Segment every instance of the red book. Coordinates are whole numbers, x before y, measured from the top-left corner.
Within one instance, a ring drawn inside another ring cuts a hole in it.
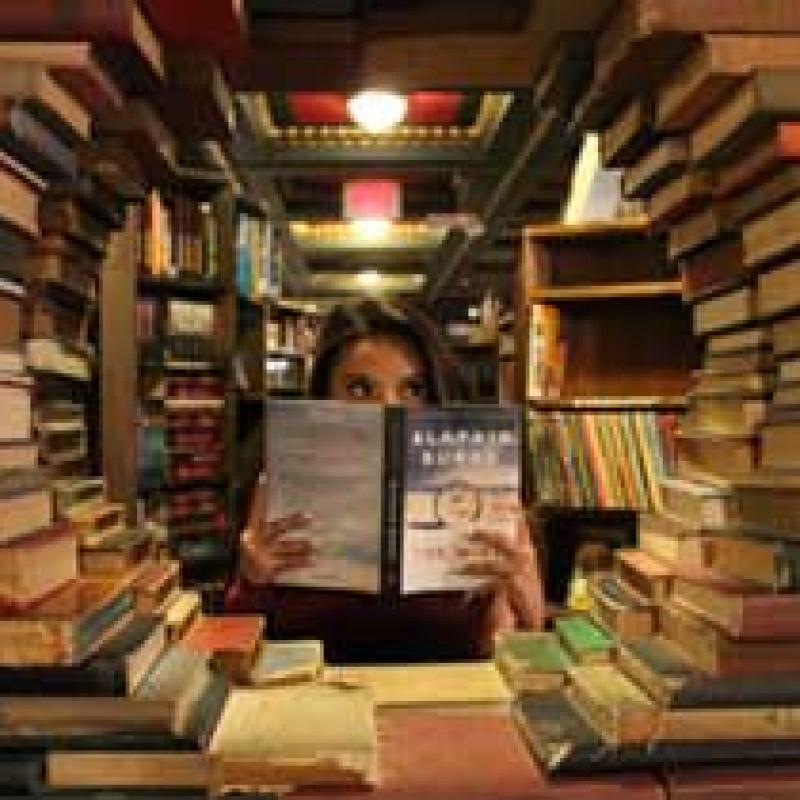
[[[202,652],[212,657],[230,677],[246,680],[254,665],[264,632],[265,620],[262,615],[223,615],[221,616],[203,616],[197,619],[183,639],[183,643],[187,648]]]
[[[450,714],[403,710],[378,714],[380,785],[369,797],[375,800],[536,800],[664,800],[661,790],[653,778],[645,775],[620,775],[548,781],[529,754],[512,720],[508,716],[480,713]],[[363,793],[336,793],[337,800],[365,800]],[[314,792],[302,792],[294,797],[308,799],[314,797]]]
[[[668,800],[775,800],[794,800],[800,796],[800,768],[789,766],[780,766],[774,765],[765,767],[747,767],[723,769],[707,769],[683,770],[665,775]]]

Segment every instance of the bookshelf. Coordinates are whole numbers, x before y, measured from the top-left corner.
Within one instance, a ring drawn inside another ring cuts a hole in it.
[[[665,241],[653,234],[645,218],[581,225],[531,226],[524,231],[519,273],[520,301],[517,311],[518,399],[527,414],[526,496],[537,512],[548,550],[548,596],[561,603],[574,556],[583,541],[594,541],[613,547],[635,542],[638,513],[660,508],[659,476],[672,469],[674,431],[683,409],[697,355],[690,311],[683,306],[678,270],[667,261]]]
[[[264,371],[265,389],[268,396],[283,397],[301,397],[307,394],[312,355],[317,332],[315,316],[307,312],[304,308],[276,299],[270,299],[267,304],[267,313],[265,319],[265,354],[263,366]]]

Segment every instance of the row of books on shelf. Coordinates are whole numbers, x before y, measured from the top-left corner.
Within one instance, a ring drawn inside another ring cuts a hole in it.
[[[529,456],[536,487],[537,502],[546,505],[593,508],[652,510],[660,507],[659,480],[673,469],[675,458],[674,436],[678,417],[675,412],[651,410],[615,411],[581,411],[536,409],[529,411]]]

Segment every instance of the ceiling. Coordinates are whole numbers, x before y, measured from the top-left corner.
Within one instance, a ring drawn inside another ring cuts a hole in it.
[[[289,289],[296,294],[326,296],[358,286],[352,275],[363,270],[380,270],[400,287],[402,275],[414,276],[406,287],[430,300],[449,298],[479,299],[486,290],[511,299],[520,233],[523,224],[558,218],[578,142],[569,134],[565,119],[536,93],[534,79],[558,34],[592,30],[610,0],[245,0],[220,0],[214,4],[193,4],[193,15],[179,20],[178,0],[150,0],[151,13],[162,34],[179,44],[201,45],[219,56],[239,100],[239,121],[233,155],[249,186],[268,204],[290,263]],[[341,221],[343,181],[366,176],[396,179],[402,184],[402,230],[390,242],[349,241]],[[345,106],[349,93],[362,87],[387,87],[408,93],[409,115],[399,127],[384,135],[368,135],[350,123]]]

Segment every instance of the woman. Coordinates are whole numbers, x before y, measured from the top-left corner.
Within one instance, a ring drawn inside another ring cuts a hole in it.
[[[464,659],[489,655],[493,635],[503,628],[541,628],[544,606],[537,560],[525,521],[521,517],[515,542],[489,530],[476,535],[494,557],[465,565],[463,572],[486,577],[487,590],[476,593],[442,593],[387,599],[346,593],[275,586],[276,575],[305,566],[314,557],[310,542],[297,539],[297,532],[308,521],[299,515],[267,523],[263,491],[260,486],[253,501],[249,524],[242,535],[239,574],[228,593],[227,606],[230,611],[267,613],[268,634],[275,638],[322,638],[327,658],[332,663],[350,662]],[[454,403],[460,399],[457,365],[440,340],[435,328],[414,309],[366,300],[354,307],[339,307],[330,316],[319,341],[310,386],[311,396],[360,403],[400,404],[411,406]]]

